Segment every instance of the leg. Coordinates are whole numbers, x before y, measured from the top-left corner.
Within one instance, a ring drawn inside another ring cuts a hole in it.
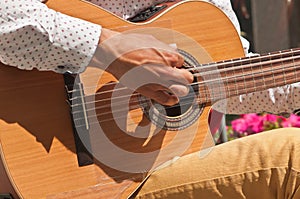
[[[236,198],[262,198],[266,199],[283,198],[300,198],[300,133],[300,129],[294,128],[285,128],[250,136],[219,145],[213,148],[209,154],[201,158],[197,152],[181,158],[171,165],[153,173],[141,188],[136,198],[177,198],[181,199],[188,198],[210,198],[208,199],[223,198],[229,199]]]

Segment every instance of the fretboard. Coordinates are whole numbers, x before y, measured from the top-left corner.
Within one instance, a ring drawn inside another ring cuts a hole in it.
[[[260,56],[247,57],[219,62],[204,64],[197,68],[199,73],[194,74],[198,77],[199,91],[199,102],[213,102],[218,100],[253,92],[265,90],[269,88],[273,88],[290,84],[295,83],[300,81],[300,48],[298,49],[294,49],[265,54]]]

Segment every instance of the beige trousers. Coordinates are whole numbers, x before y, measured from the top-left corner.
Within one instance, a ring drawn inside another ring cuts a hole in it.
[[[145,183],[137,194],[137,198],[150,198],[183,199],[188,198],[213,199],[217,198],[228,199],[244,198],[255,199],[276,199],[291,198],[300,199],[300,128],[285,128],[262,133],[242,138],[219,145],[215,147],[204,157],[200,158],[198,152],[181,158],[169,166],[154,172]]]

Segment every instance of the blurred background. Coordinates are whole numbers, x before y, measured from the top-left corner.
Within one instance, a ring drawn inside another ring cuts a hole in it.
[[[251,51],[261,53],[276,51],[291,48],[300,47],[300,0],[231,0],[234,9],[240,22],[243,36],[249,40],[251,44]]]

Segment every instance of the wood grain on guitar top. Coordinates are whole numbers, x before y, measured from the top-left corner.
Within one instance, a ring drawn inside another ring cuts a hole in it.
[[[95,161],[92,165],[82,167],[78,166],[69,107],[64,86],[63,76],[52,72],[24,71],[8,66],[0,66],[0,127],[1,157],[12,184],[19,198],[29,199],[54,198],[126,198],[140,183],[147,174],[132,174],[111,168],[100,162]],[[178,37],[174,34],[170,41],[163,35],[161,39],[168,43],[175,42],[182,49],[194,55],[200,63],[212,61],[217,61],[244,56],[238,34],[228,18],[218,9],[211,4],[199,1],[183,1],[171,6],[160,14],[145,23],[134,24],[126,21],[98,7],[80,0],[48,0],[47,5],[51,8],[63,13],[99,24],[104,27],[121,31],[151,27],[167,29],[180,33]],[[174,136],[174,132],[162,130],[150,139],[130,139],[126,141],[123,132],[114,125],[114,121],[107,121],[99,116],[100,123],[112,136],[116,143],[127,150],[150,152],[170,143]],[[187,150],[186,154],[199,150],[202,146],[204,138],[208,135],[207,115],[211,107],[207,106],[197,122],[189,128],[175,133],[188,133],[184,131],[198,131],[191,147]],[[86,95],[91,95],[101,91],[107,83],[116,81],[112,76],[98,69],[88,69],[81,75],[84,86],[96,82],[98,89],[87,91]],[[135,120],[137,127],[144,125],[143,114]],[[194,48],[194,44],[190,45],[191,40],[195,41],[200,47]],[[101,78],[95,77],[95,73],[103,74]],[[138,128],[132,129],[128,128],[130,132]],[[127,142],[123,147],[122,142]],[[193,54],[198,51],[201,54]],[[146,142],[153,145],[143,144]],[[148,147],[146,151],[143,147]],[[186,36],[186,40],[182,35]]]

